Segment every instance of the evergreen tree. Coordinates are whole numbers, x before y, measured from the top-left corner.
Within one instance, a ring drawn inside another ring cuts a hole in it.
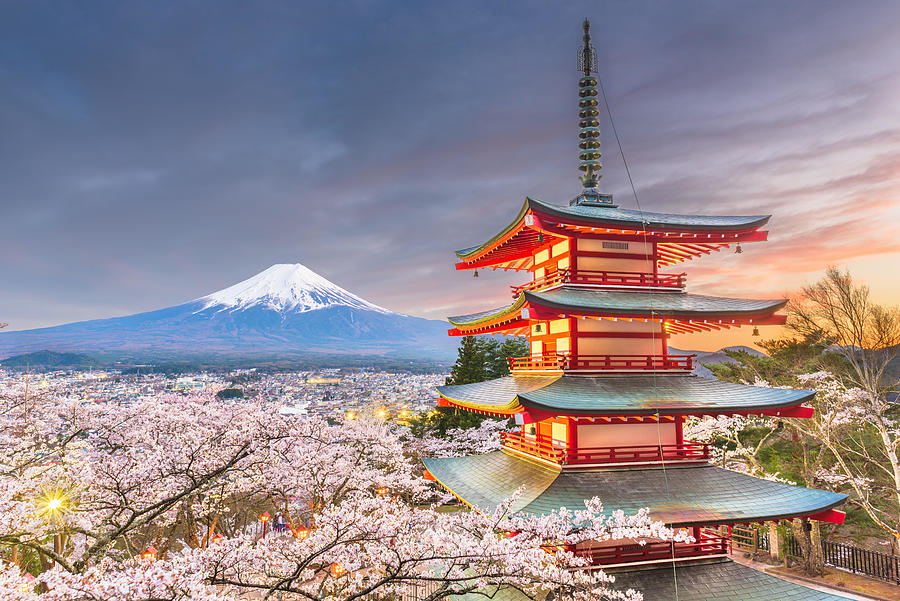
[[[480,382],[487,379],[487,373],[485,365],[485,355],[483,346],[475,336],[465,336],[461,342],[456,362],[452,368],[450,376],[445,381],[446,385],[456,385]]]

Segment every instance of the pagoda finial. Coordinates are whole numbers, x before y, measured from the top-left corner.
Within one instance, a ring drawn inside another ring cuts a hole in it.
[[[596,53],[591,43],[590,28],[590,21],[586,18],[583,23],[583,46],[580,52],[579,61],[579,68],[584,74],[587,77],[597,72],[596,63]]]
[[[597,63],[596,52],[591,42],[589,19],[583,21],[583,45],[579,52],[579,69],[583,75],[579,82],[579,157],[580,161],[579,168],[585,174],[580,178],[584,189],[580,195],[572,201],[574,205],[584,203],[610,205],[612,201],[609,196],[600,194],[597,188],[601,166],[598,92],[596,88],[599,80],[592,74],[597,73]]]

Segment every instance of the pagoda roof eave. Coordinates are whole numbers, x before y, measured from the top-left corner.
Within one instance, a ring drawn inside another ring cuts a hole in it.
[[[815,515],[844,504],[846,495],[785,484],[762,479],[706,464],[685,466],[610,468],[581,471],[560,471],[498,450],[484,455],[423,459],[427,471],[445,488],[464,502],[488,512],[520,491],[510,510],[523,515],[545,515],[561,507],[578,507],[594,496],[601,498],[606,512],[621,510],[631,515],[645,507],[650,510],[650,516],[671,526],[684,527],[788,519]]]
[[[736,318],[749,319],[773,314],[785,306],[787,299],[757,300],[707,296],[678,292],[610,291],[563,286],[556,289],[544,292],[525,291],[510,305],[473,314],[449,317],[448,321],[458,328],[467,328],[494,322],[499,322],[511,317],[525,307],[554,311],[564,314],[589,315],[616,317],[704,319],[702,318]]]
[[[456,251],[456,255],[465,264],[471,263],[515,236],[526,226],[525,219],[529,213],[567,223],[589,226],[642,231],[653,230],[655,234],[670,233],[747,233],[757,230],[768,222],[770,215],[740,216],[681,215],[638,211],[608,206],[575,205],[569,206],[553,205],[526,196],[524,204],[513,220],[499,232],[483,243]],[[737,238],[726,242],[738,242],[743,240]]]
[[[612,588],[622,591],[631,589],[641,592],[645,601],[721,601],[769,601],[773,599],[796,601],[847,601],[846,597],[807,587],[738,563],[729,558],[718,557],[650,565],[636,565],[604,569],[616,578]],[[493,588],[462,595],[450,595],[450,601],[531,601],[532,597],[513,587]]]
[[[509,376],[472,384],[442,386],[437,388],[442,397],[456,406],[474,411],[502,415],[531,410],[538,413],[573,416],[682,415],[771,413],[799,406],[815,397],[815,391],[796,389],[769,388],[730,383],[692,375],[649,374],[636,375],[581,376],[577,375],[531,376]]]

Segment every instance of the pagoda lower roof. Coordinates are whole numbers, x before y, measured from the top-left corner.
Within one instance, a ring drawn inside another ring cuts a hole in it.
[[[770,388],[737,384],[691,375],[646,375],[570,376],[508,376],[472,384],[442,386],[437,388],[442,397],[462,408],[494,414],[510,414],[529,409],[551,413],[583,416],[715,414],[771,411],[796,406],[814,397],[815,391],[795,389]]]
[[[716,558],[700,560],[640,566],[604,570],[616,578],[610,588],[621,591],[632,589],[642,592],[644,601],[765,601],[776,599],[783,601],[846,601],[847,597],[813,589],[784,580],[738,563],[728,558]],[[514,588],[507,587],[498,591],[494,589],[489,592],[450,596],[451,601],[531,601],[531,597]]]
[[[569,223],[629,230],[638,230],[655,234],[663,234],[669,232],[719,232],[724,233],[752,231],[764,226],[772,215],[684,215],[673,213],[656,213],[623,209],[617,207],[579,204],[567,206],[556,205],[526,197],[524,205],[511,223],[485,243],[456,251],[457,256],[464,260],[477,256],[513,234],[527,214],[531,213],[559,224]]]
[[[617,577],[614,586],[619,591],[631,588],[642,592],[644,601],[670,601],[676,599],[680,601],[769,601],[776,599],[783,601],[847,601],[845,597],[813,589],[781,579],[725,558],[678,563],[660,566],[632,567],[608,571]]]
[[[581,471],[570,471],[554,469],[502,451],[496,451],[484,455],[444,458],[431,458],[423,460],[428,471],[441,485],[466,503],[485,511],[493,511],[498,505],[521,491],[511,508],[517,514],[541,516],[563,507],[571,509],[584,508],[584,500],[599,497],[607,514],[619,510],[632,515],[646,506],[652,518],[674,526],[710,525],[785,519],[816,514],[843,504],[846,495],[769,481],[706,464],[683,466],[612,468]]]
[[[523,306],[560,314],[586,314],[613,317],[634,318],[669,318],[688,319],[731,318],[750,319],[757,316],[766,317],[782,308],[786,303],[786,299],[762,300],[707,296],[680,292],[616,291],[580,288],[571,286],[563,286],[547,291],[523,291],[511,305],[472,314],[450,317],[449,322],[457,327],[469,327],[520,317]]]

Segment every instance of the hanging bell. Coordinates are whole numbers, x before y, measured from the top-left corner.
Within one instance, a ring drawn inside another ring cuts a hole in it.
[[[476,269],[473,273],[473,277],[478,278],[479,276],[478,272]]]
[[[752,336],[755,337],[759,337],[760,335],[760,333],[758,327],[754,327],[752,332]]]
[[[743,251],[741,246],[742,245],[738,244],[735,249],[735,254],[742,254]]]

